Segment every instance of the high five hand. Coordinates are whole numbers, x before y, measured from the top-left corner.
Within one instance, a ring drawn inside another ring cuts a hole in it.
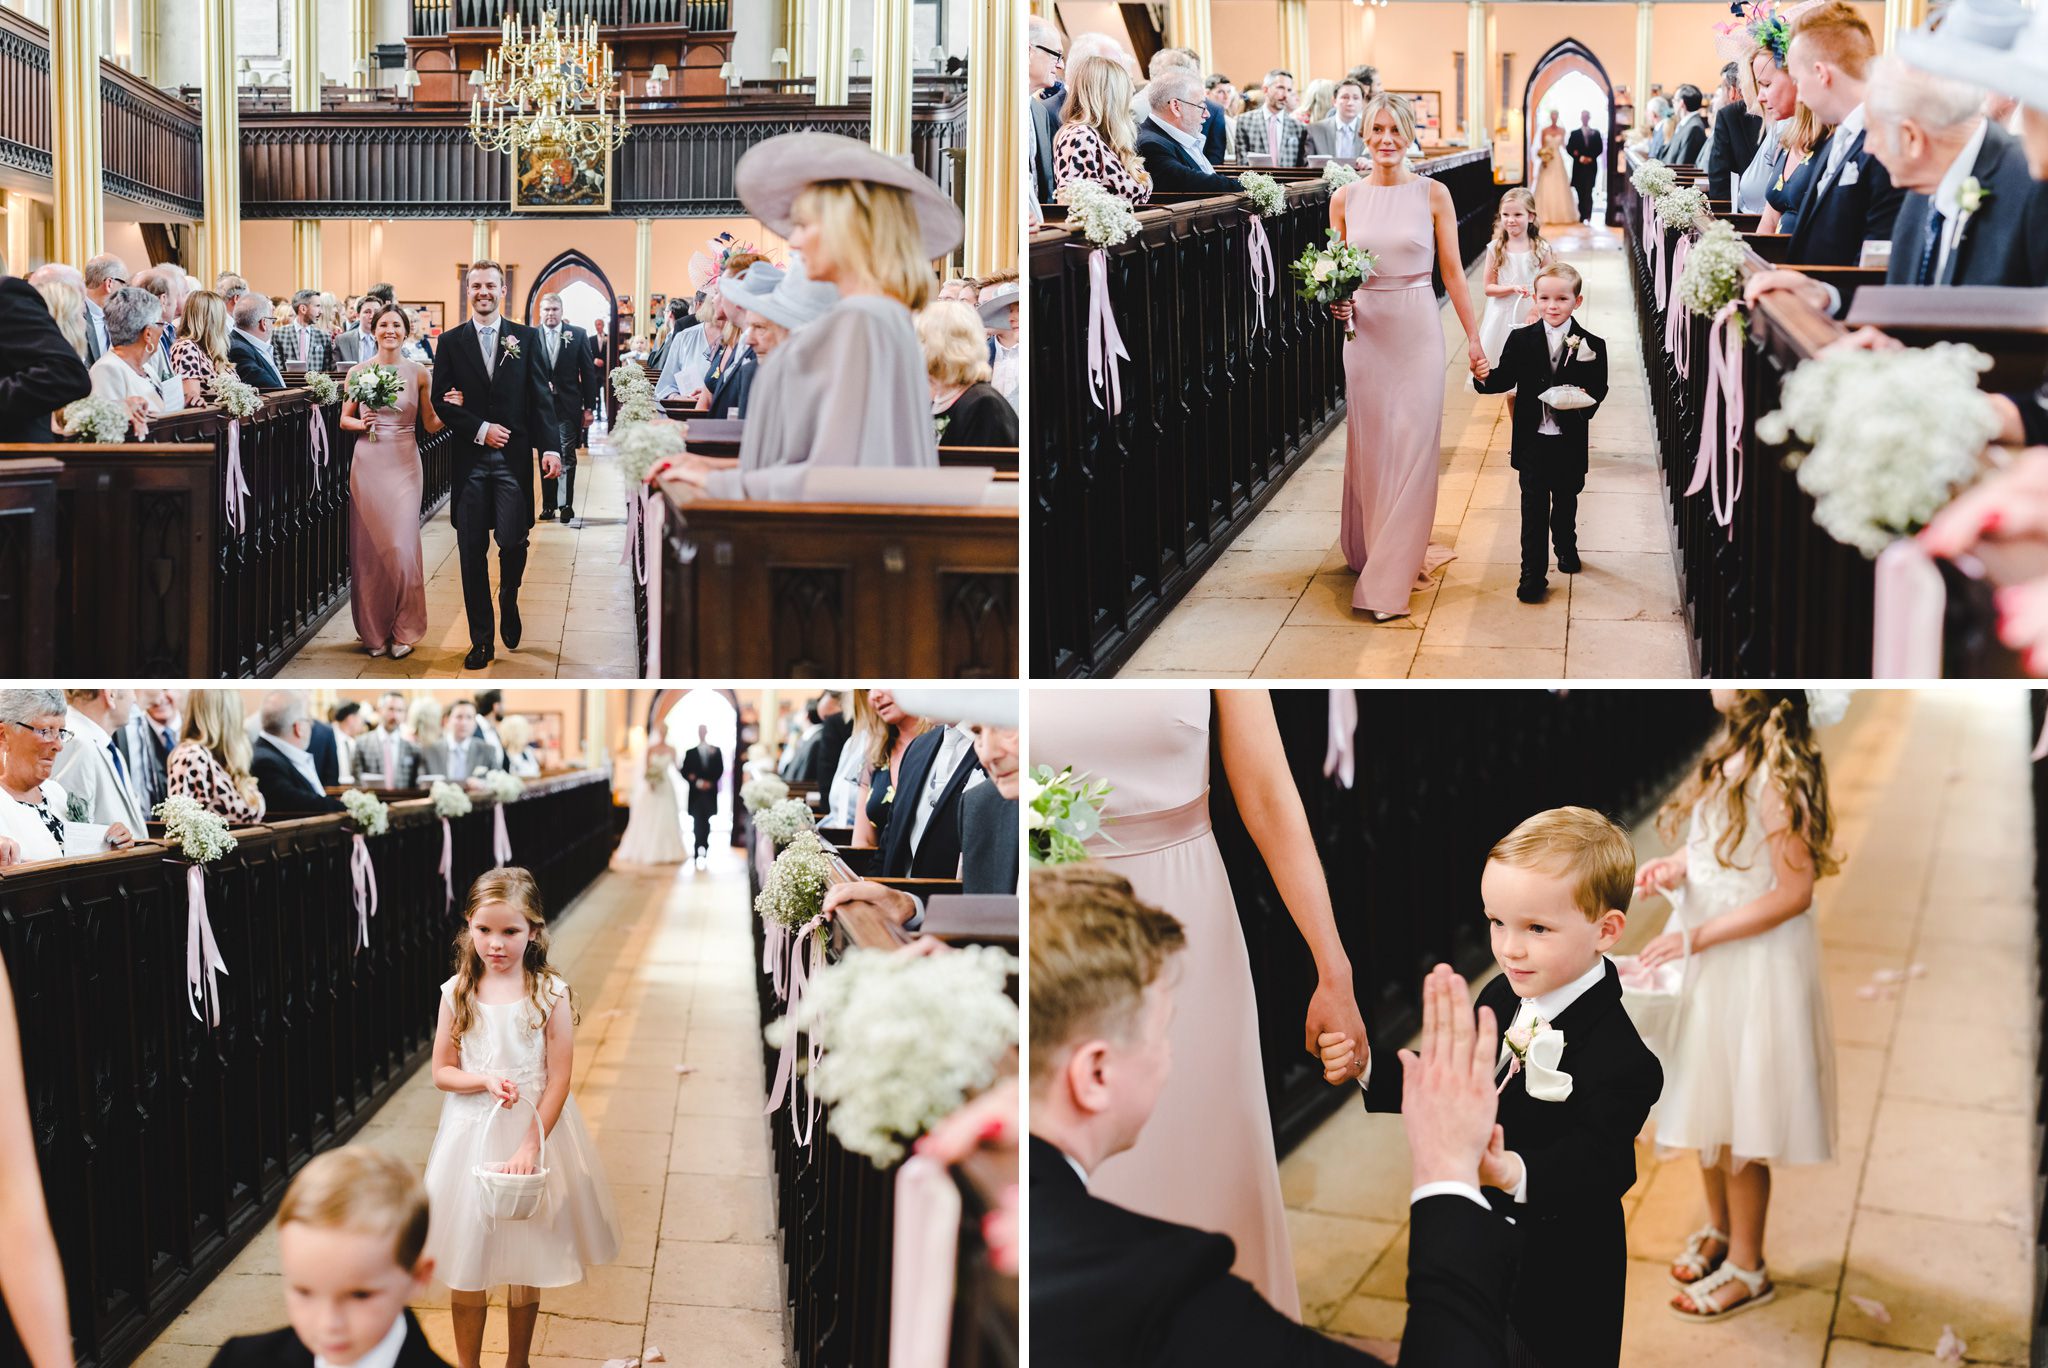
[[[1425,980],[1422,1033],[1418,1051],[1400,1051],[1403,1068],[1402,1116],[1410,1147],[1413,1185],[1418,1187],[1434,1181],[1453,1181],[1476,1185],[1493,1138],[1498,1099],[1492,1079],[1497,1048],[1496,1020],[1490,1007],[1471,1012],[1465,980],[1440,963]]]

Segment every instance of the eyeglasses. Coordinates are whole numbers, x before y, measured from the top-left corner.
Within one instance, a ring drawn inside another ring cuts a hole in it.
[[[1057,67],[1064,67],[1064,55],[1062,51],[1039,44],[1033,44],[1034,49],[1047,54],[1053,59],[1053,64]]]
[[[24,723],[10,721],[9,724],[31,732],[40,740],[46,743],[66,743],[74,737],[75,733],[67,729],[61,728],[53,729],[37,727]]]

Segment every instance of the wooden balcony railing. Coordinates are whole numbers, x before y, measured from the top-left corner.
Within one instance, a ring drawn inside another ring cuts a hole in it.
[[[1258,327],[1247,260],[1247,202],[1240,197],[1167,196],[1139,213],[1141,232],[1107,254],[1109,297],[1129,359],[1120,364],[1122,408],[1114,417],[1091,396],[1086,351],[1092,246],[1054,220],[1030,240],[1029,307],[1036,336],[1060,341],[1032,348],[1033,449],[1029,519],[1034,546],[1058,549],[1032,558],[1032,674],[1042,677],[1112,674],[1344,416],[1341,330],[1325,309],[1300,301],[1285,267],[1307,247],[1323,243],[1328,225],[1328,187],[1313,173],[1280,171],[1273,174],[1289,183],[1286,211],[1264,223],[1280,278]],[[1461,248],[1469,262],[1484,244],[1494,203],[1490,152],[1478,150],[1423,161],[1417,169],[1447,182],[1459,211]],[[1060,206],[1048,206],[1048,220],[1064,218]]]
[[[186,867],[160,845],[0,872],[0,947],[17,1001],[28,1103],[43,1186],[64,1267],[79,1364],[99,1368],[133,1361],[268,1222],[292,1176],[314,1155],[347,1141],[428,1055],[464,888],[493,864],[491,800],[452,822],[456,910],[445,908],[440,826],[426,798],[392,803],[390,832],[368,839],[380,897],[367,948],[359,950],[349,871],[352,827],[341,816],[292,820],[237,831],[238,847],[206,872],[208,915],[229,974],[220,979],[221,1025],[212,1031],[195,1019],[185,999]],[[554,915],[606,868],[615,834],[608,773],[585,773],[529,782],[525,797],[504,810],[515,861],[534,871]],[[0,1364],[27,1362],[0,1316]]]
[[[1565,804],[1593,807],[1626,824],[1649,815],[1712,733],[1718,719],[1702,691],[1577,691],[1564,695],[1533,691],[1358,691],[1355,784],[1346,790],[1323,775],[1330,718],[1323,690],[1276,690],[1273,695],[1285,752],[1332,889],[1345,890],[1337,920],[1351,963],[1358,969],[1357,996],[1373,1040],[1404,1040],[1419,1027],[1419,984],[1431,965],[1447,961],[1468,975],[1493,963],[1479,897],[1480,876],[1491,844],[1537,811]],[[1284,1154],[1337,1106],[1358,1104],[1327,1084],[1301,1045],[1301,1008],[1315,988],[1315,966],[1234,806],[1226,775],[1217,767],[1210,806],[1258,986],[1261,1049],[1275,1135]]]
[[[693,31],[725,31],[731,28],[730,0],[411,0],[409,33],[414,37],[436,37],[464,29],[497,29],[507,13],[519,16],[523,24],[537,26],[544,10],[555,8],[564,23],[595,18],[601,29],[657,25],[677,26]]]

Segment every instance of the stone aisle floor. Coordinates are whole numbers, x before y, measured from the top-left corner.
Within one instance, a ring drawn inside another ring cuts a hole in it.
[[[1637,1144],[1638,1181],[1624,1200],[1630,1253],[1623,1361],[1632,1368],[1698,1368],[1702,1365],[1862,1368],[1929,1362],[1947,1323],[1968,1343],[1967,1362],[2026,1364],[2032,1290],[2033,866],[2026,707],[2017,689],[1979,687],[1861,695],[1847,722],[1823,734],[1846,865],[1820,887],[1818,908],[1839,1075],[1840,1152],[1832,1165],[1784,1169],[1776,1178],[1765,1252],[1779,1294],[1774,1302],[1721,1324],[1689,1324],[1668,1313],[1667,1263],[1705,1216],[1696,1162],[1685,1152],[1659,1163],[1650,1144]],[[1281,1165],[1305,1317],[1324,1328],[1375,1338],[1397,1339],[1403,1324],[1409,1171],[1401,1120],[1350,1106],[1325,1123]],[[1925,965],[1893,998],[1860,996],[1878,971]],[[1632,924],[1620,947],[1628,952],[1661,929],[1665,906],[1660,898]],[[1850,1298],[1882,1301],[1892,1321],[1880,1326]],[[1666,848],[1647,828],[1637,838],[1645,856]]]
[[[614,456],[585,450],[578,465],[575,508],[581,527],[538,521],[530,531],[529,560],[519,592],[524,640],[516,652],[497,644],[497,657],[475,678],[638,678],[631,587],[620,558],[626,535],[622,476]],[[469,648],[454,530],[444,506],[422,530],[427,582],[428,631],[413,654],[401,660],[369,656],[356,635],[346,600],[317,636],[279,672],[286,678],[445,678],[466,676],[462,661]],[[499,573],[495,545],[489,559],[494,596]],[[593,430],[593,442],[601,444],[602,426]]]
[[[590,1368],[658,1346],[675,1368],[779,1368],[787,1362],[783,1288],[777,1244],[745,869],[741,856],[714,843],[710,870],[613,870],[589,890],[555,931],[553,958],[575,987],[582,1017],[577,1033],[574,1092],[605,1163],[624,1237],[615,1263],[594,1268],[580,1286],[543,1291],[532,1361],[536,1368]],[[226,1337],[277,1328],[286,1322],[274,1224],[259,1235],[138,1361],[142,1368],[205,1366]],[[443,1102],[424,1066],[363,1129],[357,1140],[399,1153],[423,1170]],[[415,1309],[435,1350],[455,1363],[446,1287],[438,1283]],[[503,1368],[506,1343],[501,1289],[496,1289],[482,1363]]]
[[[1431,587],[1411,597],[1411,616],[1382,624],[1350,608],[1353,575],[1336,545],[1345,459],[1345,429],[1340,425],[1135,653],[1121,675],[1283,678],[1428,677],[1686,677],[1690,667],[1620,234],[1602,227],[1553,235],[1585,277],[1586,301],[1577,315],[1586,328],[1609,342],[1610,395],[1591,424],[1591,466],[1579,518],[1583,573],[1569,578],[1551,570],[1549,599],[1535,606],[1518,602],[1519,494],[1509,457],[1511,430],[1504,398],[1470,391],[1462,330],[1448,305],[1441,308],[1447,359],[1441,469],[1434,539],[1457,552]],[[1477,270],[1471,278],[1475,310],[1485,307]]]

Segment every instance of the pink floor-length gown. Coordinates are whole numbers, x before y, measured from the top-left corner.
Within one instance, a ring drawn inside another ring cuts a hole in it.
[[[373,426],[378,440],[363,432],[355,442],[350,480],[351,611],[358,636],[371,648],[396,642],[414,645],[426,635],[427,619],[420,517],[423,477],[415,433],[418,363],[401,360],[395,364],[405,385],[395,410],[358,410]]]
[[[1390,614],[1407,614],[1411,590],[1428,586],[1428,573],[1452,557],[1449,549],[1430,545],[1437,500],[1446,358],[1432,278],[1436,249],[1429,180],[1418,176],[1403,186],[1381,187],[1363,179],[1343,188],[1346,242],[1377,254],[1376,272],[1353,297],[1356,338],[1344,344],[1347,402],[1347,446],[1340,543],[1349,567],[1360,574],[1352,595],[1352,608]]]
[[[1103,1163],[1088,1184],[1095,1195],[1145,1214],[1230,1236],[1237,1247],[1236,1269],[1277,1309],[1298,1320],[1299,1299],[1263,1079],[1254,989],[1246,943],[1208,815],[1211,694],[1204,689],[1033,692],[1030,763],[1072,769],[1112,784],[1104,814],[1112,841],[1091,843],[1091,852],[1130,881],[1138,897],[1175,915],[1186,928],[1171,1030],[1173,1070],[1134,1148]]]

